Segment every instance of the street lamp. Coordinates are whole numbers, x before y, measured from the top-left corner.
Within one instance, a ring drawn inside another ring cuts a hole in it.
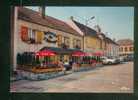
[[[88,24],[89,21],[94,19],[95,17],[96,16],[92,16],[91,18],[85,20],[85,27],[86,25],[85,29],[85,33],[86,33],[87,33],[87,29],[86,28]],[[83,38],[83,52],[84,50],[84,41],[85,43],[84,39],[85,35],[84,33]]]

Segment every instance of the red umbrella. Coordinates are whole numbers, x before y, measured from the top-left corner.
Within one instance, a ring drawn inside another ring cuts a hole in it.
[[[44,51],[40,51],[36,52],[36,55],[43,56],[52,56],[56,55],[56,53],[50,50],[42,50]]]
[[[85,56],[92,56],[94,54],[90,53],[85,53]]]
[[[96,52],[94,53],[93,54],[93,55],[98,56],[102,56],[104,54],[101,52]]]
[[[85,56],[85,53],[80,51],[76,51],[72,53],[72,56]]]

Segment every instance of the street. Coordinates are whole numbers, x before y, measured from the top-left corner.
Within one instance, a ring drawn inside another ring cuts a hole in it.
[[[133,93],[133,62],[126,62],[126,63],[115,65],[108,65],[94,69],[89,71],[79,72],[74,72],[74,73],[59,77],[47,80],[36,81],[22,80],[16,81],[12,83],[11,84],[11,92],[82,92],[101,93],[123,93]]]

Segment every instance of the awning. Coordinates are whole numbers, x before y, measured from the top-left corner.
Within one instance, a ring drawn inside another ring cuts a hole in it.
[[[80,51],[74,51],[72,54],[72,56],[85,56],[85,53]]]
[[[85,56],[93,56],[93,53],[87,53],[89,52],[85,53]]]
[[[53,56],[57,54],[53,51],[49,50],[44,50],[36,52],[36,55],[41,56]]]
[[[102,52],[96,52],[92,54],[95,56],[103,56],[105,54]]]
[[[72,49],[66,48],[68,49],[63,48],[51,47],[43,47],[43,48],[39,50],[41,51],[46,50],[50,50],[56,52],[56,54],[71,54],[75,51],[78,51],[83,52],[83,51],[76,49]]]

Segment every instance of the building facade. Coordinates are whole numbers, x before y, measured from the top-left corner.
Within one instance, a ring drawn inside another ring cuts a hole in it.
[[[111,57],[119,57],[119,46],[116,42],[111,39],[107,37],[106,36],[106,40],[107,44],[106,43],[107,47],[106,52],[106,56]]]
[[[78,22],[73,19],[70,19],[67,23],[74,29],[83,36],[83,48],[84,52],[92,53],[101,52],[99,53],[104,53],[104,47],[105,49],[104,45],[105,46],[103,39],[100,38],[98,32],[97,31]]]
[[[82,36],[76,31],[67,24],[66,23],[62,21],[49,16],[44,16],[40,13],[42,12],[38,12],[22,7],[15,7],[14,20],[14,31],[12,34],[13,38],[12,39],[12,48],[13,46],[12,54],[13,66],[14,70],[16,70],[17,62],[17,55],[18,53],[29,52],[36,52],[47,47],[52,50],[57,50],[60,52],[60,56],[58,56],[55,58],[53,59],[58,59],[58,60],[62,58],[64,60],[69,60],[70,51],[77,50],[83,50]]]
[[[119,45],[119,55],[122,56],[133,56],[134,52],[134,48],[133,41],[129,39],[121,39],[123,40],[118,40],[117,42]]]

